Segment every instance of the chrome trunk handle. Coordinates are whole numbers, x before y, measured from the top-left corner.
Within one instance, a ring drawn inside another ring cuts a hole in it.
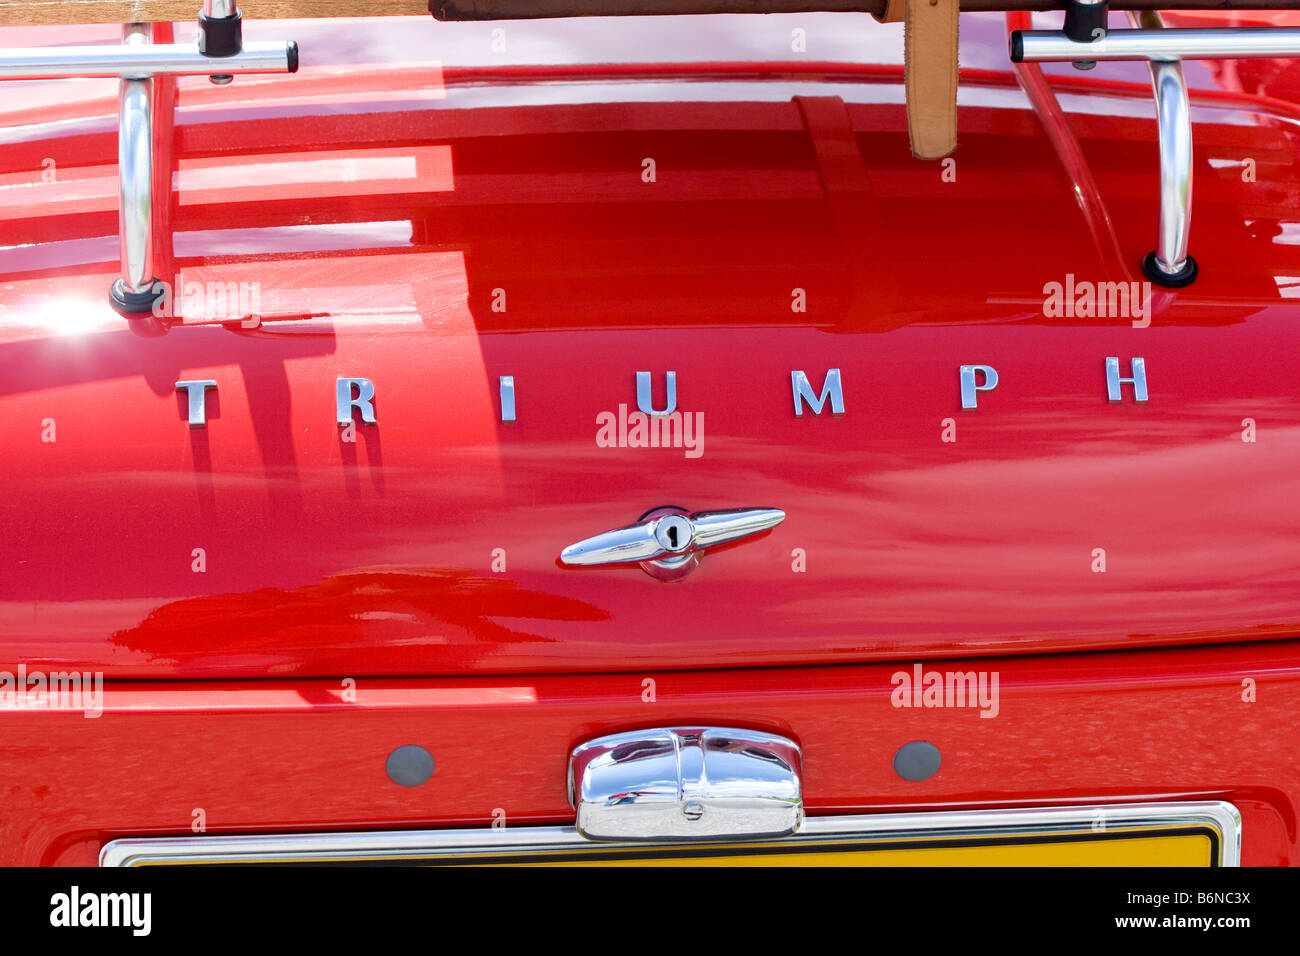
[[[563,549],[559,559],[568,566],[589,566],[631,563],[638,563],[653,576],[663,578],[678,578],[697,564],[700,552],[709,547],[743,538],[769,530],[785,520],[785,512],[779,509],[759,508],[689,513],[674,507],[662,507],[647,513],[635,524],[586,538]]]

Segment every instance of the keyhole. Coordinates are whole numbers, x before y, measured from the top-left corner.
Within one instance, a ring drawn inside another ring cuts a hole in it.
[[[672,553],[681,553],[690,547],[692,536],[692,528],[688,519],[681,515],[668,515],[661,518],[654,533],[661,547]]]

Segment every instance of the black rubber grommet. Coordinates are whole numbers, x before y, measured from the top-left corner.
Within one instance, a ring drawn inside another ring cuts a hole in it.
[[[421,785],[431,778],[435,769],[435,761],[431,753],[423,747],[416,745],[404,745],[397,748],[390,753],[386,761],[386,773],[392,781],[402,786],[412,787]]]
[[[206,56],[217,58],[232,56],[242,52],[242,12],[236,11],[234,15],[229,17],[208,17],[200,12],[198,43],[199,51]]]
[[[1010,59],[1012,62],[1019,63],[1023,61],[1023,39],[1020,30],[1011,31],[1010,38]]]
[[[928,779],[938,772],[941,764],[941,755],[937,746],[925,741],[914,741],[902,746],[897,752],[893,761],[894,770],[902,778],[909,781],[918,782]]]
[[[299,66],[299,51],[296,41],[289,41],[287,44],[288,73],[296,73]]]
[[[163,284],[154,279],[149,290],[142,292],[130,292],[120,280],[115,280],[110,287],[110,302],[115,311],[126,317],[134,317],[144,313],[152,313],[155,303],[163,296]]]
[[[1161,270],[1157,264],[1156,252],[1152,251],[1144,259],[1142,265],[1143,272],[1153,283],[1169,288],[1182,288],[1194,282],[1198,275],[1198,266],[1196,260],[1189,255],[1186,260],[1183,269],[1176,273],[1170,274]]]

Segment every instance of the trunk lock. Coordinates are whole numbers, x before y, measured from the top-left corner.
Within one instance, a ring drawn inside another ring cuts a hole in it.
[[[704,549],[768,531],[786,518],[783,510],[766,508],[690,513],[677,506],[663,506],[645,513],[632,525],[587,538],[564,549],[560,556],[561,563],[571,566],[589,566],[636,563],[651,576],[661,580],[674,580],[682,577],[697,566]]]

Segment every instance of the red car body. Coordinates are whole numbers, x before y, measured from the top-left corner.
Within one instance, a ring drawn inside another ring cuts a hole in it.
[[[1280,60],[1189,66],[1197,152],[1191,247],[1201,278],[1115,315],[1052,314],[1049,287],[1137,281],[1156,228],[1155,124],[1145,66],[1109,65],[1088,74],[1007,63],[1003,15],[964,15],[959,149],[952,163],[918,162],[908,152],[898,28],[851,15],[533,22],[447,25],[427,20],[249,21],[248,36],[298,40],[303,67],[296,75],[180,81],[174,127],[173,282],[226,286],[233,297],[154,326],[113,314],[104,291],[116,273],[116,82],[9,83],[0,125],[0,670],[103,674],[103,715],[0,707],[0,863],[93,864],[106,840],[134,836],[279,832],[572,822],[565,777],[568,752],[590,737],[643,727],[714,724],[783,733],[803,747],[808,814],[1226,799],[1241,811],[1243,864],[1297,864],[1300,714],[1299,170],[1300,71]],[[770,506],[788,517],[764,536],[711,552],[681,581],[658,581],[635,567],[566,568],[561,548],[667,504],[697,510]],[[636,406],[636,371],[676,372],[679,407],[704,422],[700,448],[601,447],[597,416]],[[1000,674],[998,713],[894,707],[895,675],[916,665]],[[346,441],[333,413],[339,376],[373,381],[377,421]],[[791,372],[821,383],[840,369],[845,413],[793,414]],[[398,787],[384,773],[385,756],[404,743],[427,747],[438,769],[424,787]],[[1105,359],[1145,358],[1150,401],[1108,401]],[[943,752],[939,773],[910,783],[890,765],[900,745],[919,738]],[[206,429],[189,428],[179,380],[212,380]],[[958,368],[993,366],[1000,381],[963,412]],[[69,30],[0,30],[0,46],[69,43]],[[514,376],[518,420],[500,420],[499,377]],[[83,28],[75,40],[113,40],[113,28]],[[233,301],[255,286],[257,320]]]

